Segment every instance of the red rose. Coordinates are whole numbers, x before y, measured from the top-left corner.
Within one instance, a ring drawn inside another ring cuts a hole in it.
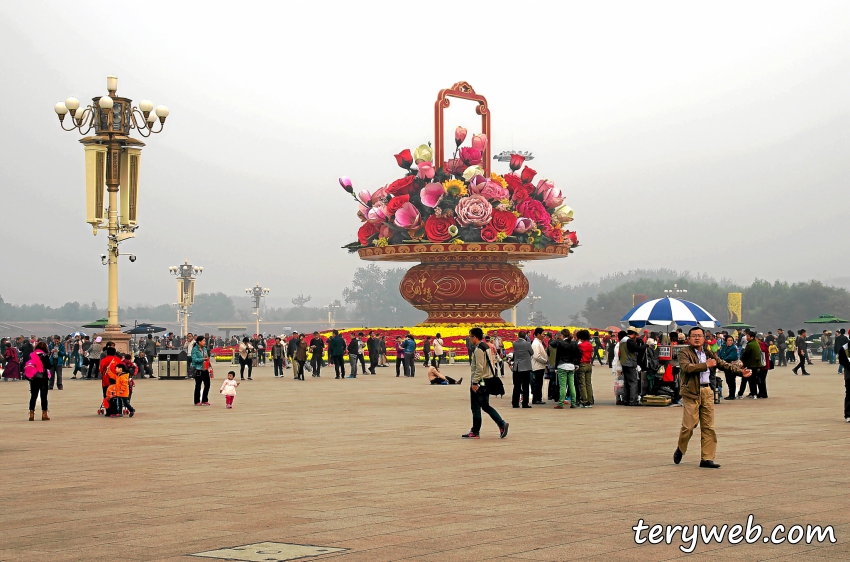
[[[511,154],[509,165],[512,171],[520,170],[519,169],[522,165],[526,157],[518,154]]]
[[[504,211],[494,210],[492,215],[491,224],[498,232],[504,232],[506,236],[510,236],[513,233],[517,218],[511,211]]]
[[[521,216],[529,218],[533,221],[542,229],[551,224],[551,217],[541,202],[533,199],[526,198],[516,207]]]
[[[403,195],[394,197],[390,200],[386,207],[386,212],[388,216],[393,216],[400,207],[405,203],[409,202],[409,195]]]
[[[563,231],[559,228],[554,228],[550,226],[544,227],[543,232],[546,236],[550,238],[556,243],[563,243]]]
[[[566,239],[568,239],[571,243],[574,246],[578,244],[577,235],[575,231],[567,231],[566,234]]]
[[[433,215],[426,220],[424,227],[426,235],[429,240],[433,242],[444,242],[452,238],[448,231],[449,227],[455,225],[454,219],[450,217],[437,217]]]
[[[526,166],[521,173],[521,179],[523,183],[530,183],[536,174],[536,171],[527,166]]]
[[[461,176],[468,166],[464,165],[463,160],[459,159],[449,159],[445,164],[444,169],[447,173],[452,174],[457,176]]]
[[[515,190],[512,197],[512,201],[516,204],[518,204],[524,201],[530,197],[533,188],[532,184],[522,184],[519,188]]]
[[[498,232],[491,223],[482,229],[480,234],[483,241],[490,243],[496,242],[498,234]]]
[[[386,192],[391,195],[403,195],[408,194],[412,185],[414,180],[414,176],[410,175],[393,182],[386,188]]]
[[[368,245],[368,239],[379,231],[378,226],[372,224],[367,222],[362,225],[358,231],[358,239],[361,245]]]
[[[514,193],[517,189],[521,189],[523,186],[523,182],[521,178],[515,174],[506,174],[504,177],[508,188],[511,193]]]
[[[413,158],[409,149],[406,149],[395,155],[395,157],[399,166],[405,169],[409,169],[413,163]]]
[[[481,163],[482,159],[481,151],[474,148],[465,147],[460,149],[460,157],[464,164],[467,166],[477,165]]]

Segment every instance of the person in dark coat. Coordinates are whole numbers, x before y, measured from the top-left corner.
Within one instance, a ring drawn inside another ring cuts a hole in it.
[[[324,342],[317,331],[314,332],[309,344],[311,353],[311,365],[313,369],[313,377],[320,377],[320,370],[323,362]]]
[[[529,396],[530,388],[530,378],[532,369],[531,358],[533,354],[531,345],[527,340],[525,331],[518,332],[518,338],[513,344],[513,360],[512,365],[513,377],[512,407],[519,408],[520,396],[522,396],[522,408],[531,408],[531,404]]]

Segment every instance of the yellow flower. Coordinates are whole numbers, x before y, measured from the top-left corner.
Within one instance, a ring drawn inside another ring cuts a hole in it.
[[[413,155],[414,160],[417,164],[421,162],[431,162],[433,158],[433,153],[431,148],[428,144],[423,144],[414,150]]]
[[[561,229],[562,226],[560,222],[556,221],[552,222],[552,228],[555,229]]]
[[[447,194],[455,197],[464,196],[468,193],[466,185],[462,181],[453,179],[446,181],[442,184]]]
[[[535,229],[535,234],[539,237],[541,234],[541,230],[539,229]]]
[[[500,184],[502,188],[507,188],[507,183],[503,176],[499,175],[495,173],[491,173],[491,180],[492,180]]]
[[[383,247],[388,246],[388,239],[383,237],[375,240],[372,242],[378,247]]]
[[[535,239],[531,236],[528,237],[528,242],[529,244],[533,244]]]
[[[555,210],[552,214],[553,218],[557,220],[562,223],[570,223],[573,219],[573,211],[570,207],[566,205],[562,205]]]
[[[502,242],[507,236],[506,232],[502,231],[501,231],[497,233],[497,240],[498,242]]]
[[[457,245],[461,245],[465,243],[461,240],[462,239],[457,238],[450,243]]]
[[[520,213],[516,211],[513,211],[513,213],[516,217],[520,217]]]

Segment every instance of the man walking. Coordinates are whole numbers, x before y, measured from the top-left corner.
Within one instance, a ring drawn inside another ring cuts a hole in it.
[[[549,362],[548,353],[545,345],[543,341],[543,335],[544,331],[542,327],[536,327],[534,333],[534,338],[531,344],[533,353],[532,358],[532,404],[543,405],[547,402],[542,401],[542,390],[545,370]]]
[[[778,362],[778,366],[787,366],[787,357],[786,355],[788,346],[787,345],[787,337],[784,332],[784,330],[780,328],[777,332],[776,343],[779,352],[777,355]]]
[[[482,344],[483,332],[481,328],[476,327],[470,330],[470,341],[474,347],[470,357],[471,380],[470,397],[473,424],[470,431],[461,437],[465,439],[478,439],[482,421],[481,410],[485,411],[498,426],[500,433],[500,438],[505,438],[508,433],[509,425],[489,403],[489,395],[487,387],[487,381],[495,377],[492,361],[488,356],[489,346]]]
[[[311,352],[311,363],[313,370],[313,377],[320,377],[320,372],[323,362],[324,342],[317,331],[314,331],[313,336],[309,344]]]
[[[834,353],[836,358],[840,357],[841,349],[847,347],[849,341],[844,328],[841,328],[837,333],[835,338],[834,349]],[[845,372],[844,364],[839,361],[838,374]]]
[[[281,342],[281,338],[276,336],[274,345],[272,347],[271,352],[273,361],[274,375],[276,377],[283,377],[283,365],[284,357],[286,352]]]
[[[374,337],[374,333],[370,330],[367,341],[367,349],[369,356],[369,374],[374,375],[376,374],[376,367],[377,367],[380,354],[378,340]]]
[[[518,338],[513,344],[513,378],[512,407],[516,408],[520,407],[520,396],[522,396],[522,408],[531,408],[529,401],[529,389],[532,366],[531,360],[533,353],[531,345],[526,339],[526,332],[521,330],[518,334]]]
[[[806,370],[807,350],[808,345],[806,338],[807,333],[805,329],[798,330],[798,336],[795,341],[796,352],[799,360],[797,365],[792,370],[795,376],[798,374],[798,369],[802,369],[803,376],[809,376],[809,374]]]
[[[428,368],[431,351],[431,340],[429,336],[425,336],[423,343],[423,366]]]
[[[844,408],[844,417],[846,422],[850,424],[850,346],[845,335],[845,340],[841,347],[838,348],[837,353],[837,358],[840,366],[843,367],[845,391]],[[844,329],[841,330],[841,335],[844,335]]]
[[[688,345],[679,352],[678,358],[680,370],[680,391],[683,402],[683,416],[677,448],[673,456],[674,463],[679,464],[687,450],[688,444],[695,428],[699,423],[701,435],[701,461],[699,466],[703,468],[721,468],[714,461],[717,444],[717,438],[714,426],[714,399],[715,375],[717,367],[747,377],[751,374],[749,369],[742,369],[718,359],[713,352],[705,347],[705,337],[704,330],[698,326],[690,329],[688,333]]]
[[[298,335],[297,331],[294,331],[287,344],[286,349],[286,356],[289,362],[292,366],[293,371],[295,376],[294,378],[298,379],[298,369],[295,363],[294,358],[296,352],[298,348]]]
[[[633,326],[629,326],[627,330],[627,336],[621,340],[619,348],[619,358],[623,373],[624,380],[623,395],[623,405],[630,406],[638,406],[639,384],[639,379],[637,371],[637,361],[638,353],[646,346],[637,339],[639,333],[639,329]]]
[[[335,379],[345,378],[345,374],[344,357],[346,345],[344,339],[339,334],[338,330],[334,329],[332,337],[328,341],[328,352],[331,363],[334,365],[335,375]]]

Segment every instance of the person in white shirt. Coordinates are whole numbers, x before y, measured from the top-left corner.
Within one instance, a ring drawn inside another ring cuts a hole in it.
[[[534,333],[534,338],[532,342],[532,404],[539,404],[541,405],[547,403],[542,400],[542,393],[544,374],[549,361],[548,354],[543,339],[543,333],[544,331],[542,327],[536,327]]]
[[[231,410],[236,394],[237,388],[240,383],[235,380],[235,371],[229,371],[227,375],[227,379],[223,381],[223,383],[220,389],[220,393],[224,395],[226,400],[226,408]]]
[[[434,356],[436,360],[436,366],[438,370],[441,365],[442,358],[444,351],[443,344],[443,340],[440,333],[437,333],[435,338],[433,341]]]

